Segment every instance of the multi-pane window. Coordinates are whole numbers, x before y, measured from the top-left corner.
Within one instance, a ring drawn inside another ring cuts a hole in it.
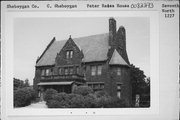
[[[101,75],[102,71],[102,65],[98,65],[97,68],[97,75]]]
[[[99,84],[93,84],[93,88],[95,89],[99,89]]]
[[[121,90],[121,87],[119,83],[117,86],[117,90]]]
[[[66,58],[68,59],[73,57],[73,51],[72,50],[68,50],[67,52],[66,50]]]
[[[117,97],[120,98],[121,98],[121,91],[117,91]]]
[[[89,84],[87,85],[96,91],[99,90],[103,90],[104,88],[104,83],[91,83]]]
[[[104,84],[100,84],[100,89],[104,89]]]
[[[121,85],[119,84],[117,84],[117,97],[120,98],[121,98]]]
[[[69,69],[71,76],[73,73],[73,68],[72,67],[70,68]]]
[[[59,75],[62,75],[62,68],[59,68]]]
[[[48,76],[50,75],[50,69],[46,69],[46,74],[45,72],[46,76]]]
[[[65,75],[68,75],[68,68],[65,68],[64,71],[65,71]]]
[[[102,65],[97,65],[99,66],[91,66],[91,75],[93,76],[97,75],[101,75],[102,73]]]
[[[117,68],[117,75],[119,75],[120,77],[121,73],[121,68]]]
[[[91,75],[94,76],[96,75],[96,66],[91,66]]]
[[[73,56],[73,51],[70,51],[70,58],[74,57]]]
[[[76,73],[79,74],[79,67],[76,67]]]
[[[68,60],[70,52],[71,51],[67,51],[66,53],[66,57]]]
[[[45,76],[45,71],[44,68],[41,72],[41,76]]]

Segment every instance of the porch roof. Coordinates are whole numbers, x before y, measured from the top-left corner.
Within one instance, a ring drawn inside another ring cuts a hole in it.
[[[66,82],[41,82],[36,85],[70,85],[75,81],[70,81]]]

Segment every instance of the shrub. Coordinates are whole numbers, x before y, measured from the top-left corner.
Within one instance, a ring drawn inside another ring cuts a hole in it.
[[[96,93],[95,91],[95,95],[97,98],[104,97],[102,96],[107,97],[110,96],[104,91],[97,91]]]
[[[93,91],[90,87],[86,86],[78,86],[74,88],[73,91],[74,94],[77,94],[85,96],[89,94],[93,93]]]
[[[104,96],[97,98],[97,107],[103,108],[107,108],[111,107],[112,99],[110,96]]]
[[[26,88],[19,89],[14,91],[14,107],[23,107],[31,104],[32,101],[35,100],[35,95],[36,95],[35,91],[31,88],[28,87]]]
[[[117,98],[118,97],[113,97],[111,102],[110,107],[115,108],[117,108],[128,107],[128,105],[125,100]]]
[[[122,100],[116,97],[112,97],[107,94],[106,92],[102,91],[98,91],[94,93],[86,86],[80,86],[82,87],[78,87],[72,92],[75,92],[70,94],[62,93],[58,93],[54,92],[53,95],[51,93],[51,99],[49,99],[46,103],[49,108],[114,108],[127,107],[126,101],[124,100]],[[82,91],[83,90],[85,91]]]
[[[52,97],[52,99],[47,101],[46,104],[49,108],[69,108],[70,106],[69,105],[69,101],[70,103],[68,96],[69,98],[68,94],[64,93],[55,93]]]
[[[48,89],[45,91],[44,98],[44,99],[47,103],[47,101],[52,99],[53,95],[57,94],[57,91],[53,89]]]
[[[67,94],[63,92],[61,93],[57,93],[52,96],[52,99],[55,100],[60,101],[58,102],[64,101],[68,101],[68,96],[69,98],[68,94]]]
[[[71,108],[84,108],[84,97],[82,95],[74,94],[75,95],[70,95],[69,104]]]
[[[87,108],[96,108],[97,106],[97,100],[95,95],[94,94],[90,94],[86,96],[84,96],[84,107]]]
[[[65,103],[61,104],[63,103],[56,100],[48,100],[50,101],[46,102],[46,104],[48,107],[49,108],[65,108],[66,107]]]

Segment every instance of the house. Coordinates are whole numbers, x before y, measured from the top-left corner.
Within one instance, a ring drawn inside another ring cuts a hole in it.
[[[39,91],[39,95],[44,91],[49,88],[55,88],[58,92],[62,92],[71,93],[74,86],[83,85],[85,84],[94,89],[94,91],[103,90],[110,94],[109,95],[118,97],[126,100],[130,105],[131,101],[131,87],[129,66],[129,62],[126,50],[126,35],[125,28],[121,26],[117,31],[116,28],[116,20],[113,18],[109,18],[109,33],[93,35],[91,36],[76,38],[71,38],[71,36],[66,40],[56,41],[54,37],[52,40],[39,58],[37,59],[35,68],[34,88]]]

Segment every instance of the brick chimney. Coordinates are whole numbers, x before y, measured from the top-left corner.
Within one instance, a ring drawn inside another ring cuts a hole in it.
[[[114,18],[110,18],[109,21],[109,46],[113,47],[115,44],[116,30],[116,20]]]
[[[126,50],[126,32],[124,27],[122,26],[120,26],[117,32],[117,37],[116,35],[117,38],[120,42],[120,46],[124,49]]]

